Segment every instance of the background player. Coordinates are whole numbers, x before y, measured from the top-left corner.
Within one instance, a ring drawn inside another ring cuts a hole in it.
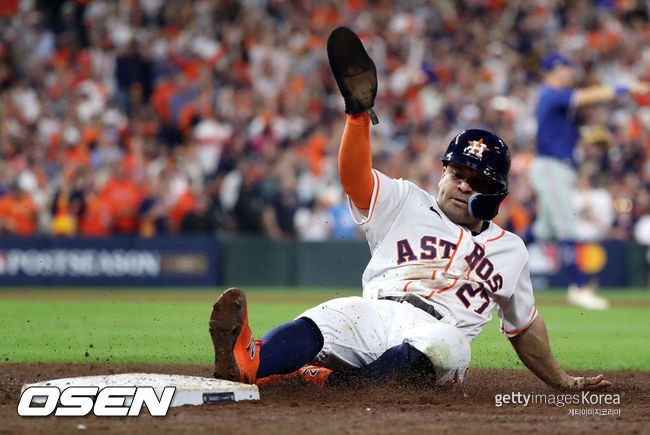
[[[575,153],[579,137],[577,121],[577,110],[590,105],[614,100],[617,96],[632,93],[638,94],[650,91],[647,83],[635,83],[629,86],[614,87],[601,85],[575,89],[576,71],[574,63],[560,53],[550,53],[543,59],[542,67],[546,74],[540,93],[536,111],[538,127],[537,136],[537,156],[531,165],[530,178],[537,200],[537,217],[532,226],[533,236],[540,240],[556,240],[562,253],[568,253],[571,261],[570,267],[572,283],[568,292],[568,302],[585,308],[603,309],[608,306],[607,301],[594,293],[595,283],[588,283],[588,279],[578,268],[575,256],[575,244],[577,237],[577,214],[572,203],[577,183],[576,157]]]

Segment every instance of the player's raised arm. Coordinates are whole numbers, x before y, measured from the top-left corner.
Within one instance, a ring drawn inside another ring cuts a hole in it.
[[[356,206],[362,210],[369,210],[374,185],[369,134],[370,120],[374,125],[379,122],[372,108],[377,91],[377,75],[374,63],[365,50],[358,36],[351,29],[340,27],[333,31],[328,39],[327,46],[328,57],[332,71],[345,102],[345,111],[348,116],[339,154],[339,177],[344,190]]]
[[[577,107],[581,107],[589,105],[613,100],[616,96],[627,93],[638,94],[644,94],[650,92],[650,85],[645,82],[636,82],[629,86],[618,86],[616,87],[604,85],[593,86],[577,89],[573,98],[574,100],[573,104]]]
[[[604,380],[603,374],[593,377],[571,376],[564,371],[551,352],[547,331],[544,320],[538,315],[531,325],[519,334],[509,339],[521,361],[538,377],[547,384],[555,388],[570,390],[597,389],[610,386],[611,382]]]
[[[362,210],[369,210],[374,184],[374,179],[372,175],[372,162],[369,135],[370,119],[366,113],[352,115],[347,115],[347,121],[340,147],[338,160],[339,176],[343,189],[357,207]]]

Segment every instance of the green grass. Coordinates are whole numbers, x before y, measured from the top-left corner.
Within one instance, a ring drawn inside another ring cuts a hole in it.
[[[182,289],[147,290],[83,289],[69,291],[29,289],[0,292],[0,361],[19,362],[134,362],[196,364],[211,364],[212,352],[207,327],[208,316],[219,291]],[[650,306],[650,292],[638,290],[622,292],[602,292],[614,305],[606,311],[587,311],[565,305],[563,292],[537,292],[537,306],[547,325],[554,354],[566,369],[650,369],[650,323],[647,319]],[[273,327],[292,319],[306,309],[331,298],[356,294],[355,289],[303,289],[281,290],[271,289],[247,289],[251,327],[255,336],[259,337]],[[522,368],[507,339],[498,332],[498,320],[496,316],[472,344],[472,367]]]

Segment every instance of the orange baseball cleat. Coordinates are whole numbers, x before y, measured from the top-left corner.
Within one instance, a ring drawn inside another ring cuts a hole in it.
[[[214,374],[215,378],[251,384],[255,383],[257,378],[256,374],[259,366],[259,343],[253,340],[248,321],[247,305],[245,293],[241,290],[236,288],[232,288],[225,291],[214,304],[209,323],[209,329],[215,352],[215,363]]]
[[[273,375],[258,379],[256,384],[261,387],[267,387],[286,382],[289,383],[298,383],[316,387],[321,389],[325,389],[325,384],[327,379],[332,372],[333,371],[324,367],[314,366],[306,366],[288,374]]]

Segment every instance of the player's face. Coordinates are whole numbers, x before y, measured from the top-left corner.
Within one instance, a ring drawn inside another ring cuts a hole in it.
[[[443,175],[439,183],[439,191],[437,200],[438,204],[443,211],[453,222],[467,227],[474,231],[478,231],[482,225],[482,221],[470,215],[468,207],[468,203],[471,196],[477,193],[490,193],[498,190],[498,184],[474,169],[453,163],[449,163],[443,170]]]
[[[576,78],[576,71],[574,67],[570,66],[563,66],[558,68],[557,69],[556,74],[558,75],[561,82],[562,87],[566,87],[568,88],[574,86]]]

